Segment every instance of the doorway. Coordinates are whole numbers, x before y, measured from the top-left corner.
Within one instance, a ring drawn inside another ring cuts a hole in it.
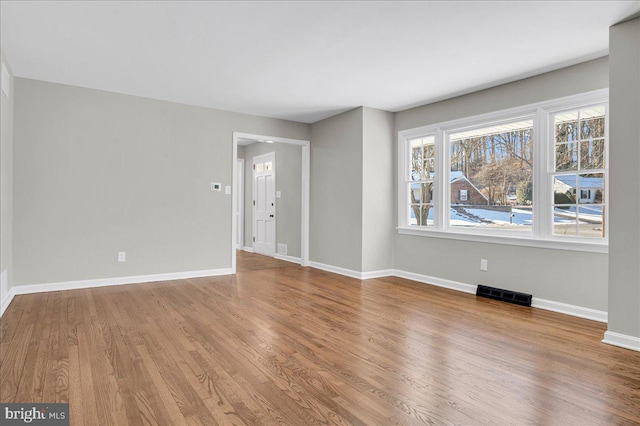
[[[262,142],[268,144],[273,142],[275,148],[281,143],[292,147],[296,146],[300,148],[298,156],[300,162],[298,171],[294,178],[298,184],[296,206],[300,213],[296,222],[300,223],[297,242],[300,258],[292,258],[290,250],[288,255],[282,256],[278,241],[275,241],[273,250],[276,258],[295,262],[308,267],[309,257],[309,203],[310,159],[310,141],[262,135],[234,132],[232,149],[233,159],[232,205],[236,206],[241,195],[240,178],[238,172],[239,165],[238,158],[239,147],[244,152],[247,145]],[[237,246],[250,251],[254,248],[248,246],[253,244],[251,235],[240,236],[238,227],[242,227],[242,218],[236,214],[236,210],[232,209],[232,220],[231,269],[235,274],[237,258],[236,251]],[[252,157],[245,157],[245,183],[251,182],[253,170],[246,170],[254,165],[250,163]],[[245,203],[244,215],[248,215],[253,207],[247,199]],[[247,217],[245,229],[249,232],[253,226],[253,220]],[[286,201],[287,192],[282,191],[282,201]],[[253,194],[248,188],[245,198]],[[291,181],[286,178],[282,183]],[[289,221],[281,216],[281,220]],[[289,161],[285,164],[294,164]],[[280,195],[276,193],[276,198]]]

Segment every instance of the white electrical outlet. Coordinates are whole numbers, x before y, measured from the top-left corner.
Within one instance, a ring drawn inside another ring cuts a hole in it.
[[[488,271],[488,260],[486,259],[481,259],[480,269],[483,271]]]
[[[277,250],[278,254],[287,256],[287,244],[283,244],[279,243],[277,246]]]
[[[126,252],[118,252],[118,262],[125,262],[126,260]]]

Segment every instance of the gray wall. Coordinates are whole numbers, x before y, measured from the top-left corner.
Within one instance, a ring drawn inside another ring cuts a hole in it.
[[[15,78],[14,219],[14,285],[228,268],[231,264],[231,195],[210,191],[210,181],[230,185],[232,180],[232,134],[236,131],[309,140],[309,126],[305,124],[227,112],[38,81]],[[126,263],[117,263],[117,251],[127,251]]]
[[[640,338],[640,216],[640,142],[640,19],[636,18],[610,28],[610,182],[610,202],[609,289],[609,330]]]
[[[536,297],[606,311],[607,303],[608,255],[599,254],[451,240],[403,235],[395,235],[395,268],[402,270],[470,284],[483,284],[530,293]],[[400,112],[395,115],[397,131],[528,104],[609,87],[608,58],[602,58],[574,66],[448,100]],[[481,258],[489,260],[489,272],[480,272],[479,265]]]
[[[362,271],[373,271],[389,269],[393,269],[393,246],[395,225],[394,220],[394,212],[396,208],[395,187],[396,176],[394,172],[394,150],[393,113],[370,108],[363,108],[363,175],[362,202],[363,206],[362,219]]]
[[[310,261],[360,271],[362,267],[362,191],[363,175],[362,171],[363,109],[358,108],[315,123],[311,125],[310,208]]]
[[[276,200],[276,243],[287,244],[287,256],[301,257],[301,196],[302,150],[301,146],[282,143],[267,144],[263,143],[254,143],[250,145],[240,147],[238,158],[245,158],[244,191],[245,195],[244,212],[244,246],[253,247],[252,236],[252,203],[253,185],[252,162],[253,157],[259,155],[270,152],[275,152],[276,162],[276,191],[281,191],[282,197]]]
[[[1,60],[5,65],[10,74],[10,98],[6,97],[4,93],[0,94],[1,99],[0,112],[0,184],[0,272],[7,270],[8,285],[10,286],[12,281],[12,259],[13,245],[12,241],[13,223],[13,144],[13,118],[14,112],[13,79],[9,65],[0,49],[0,54]],[[5,295],[1,294],[0,300],[4,300]]]

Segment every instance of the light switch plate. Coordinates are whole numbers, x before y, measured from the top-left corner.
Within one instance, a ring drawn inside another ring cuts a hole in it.
[[[276,191],[276,198],[281,198],[281,191]]]
[[[230,195],[231,193],[231,186],[227,185],[226,187],[225,185],[225,193],[226,195]]]

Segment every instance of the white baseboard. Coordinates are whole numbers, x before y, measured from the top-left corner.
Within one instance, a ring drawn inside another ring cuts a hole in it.
[[[298,264],[301,264],[301,258],[292,256],[284,255],[283,255],[276,253],[274,256],[275,259],[286,261]]]
[[[386,269],[388,270],[383,270],[371,271],[361,272],[361,279],[365,280],[385,277],[394,276],[394,270],[392,269]]]
[[[362,279],[362,273],[357,271],[352,270],[331,265],[325,264],[318,262],[310,261],[308,266],[315,268],[345,276],[358,279]]]
[[[600,322],[607,323],[608,321],[608,314],[607,312],[579,306],[533,297],[532,300],[532,307],[551,311]]]
[[[604,335],[603,343],[612,345],[636,351],[640,351],[640,337],[631,336],[618,333],[610,331],[606,331]]]
[[[390,269],[385,270],[371,271],[362,272],[339,267],[334,266],[317,262],[310,261],[309,266],[326,271],[335,273],[357,279],[364,280],[392,276],[394,275],[394,270]]]
[[[98,279],[51,283],[27,285],[15,286],[11,288],[16,295],[68,290],[132,284],[174,280],[193,278],[208,277],[233,274],[230,268],[219,269],[195,271],[135,276]]]
[[[1,304],[0,309],[0,317],[3,317],[2,316],[10,304],[13,299],[15,295],[14,289],[12,288],[8,290],[8,291],[3,293],[2,296]]]
[[[471,294],[475,294],[477,289],[477,285],[469,284],[445,279],[401,270],[386,270],[367,272],[360,272],[317,262],[310,262],[310,266],[319,269],[363,280],[388,276],[394,276],[410,280],[455,290]],[[607,323],[608,319],[608,312],[593,309],[534,297],[532,300],[532,307],[556,312],[600,322]]]
[[[253,247],[245,246],[242,249],[242,250],[250,253],[254,253],[254,251]]]
[[[534,297],[532,300],[532,307],[592,320],[607,323],[608,317],[607,312],[579,306]],[[468,293],[475,294],[478,286],[430,276],[422,275],[404,271],[396,270],[394,274],[395,276],[433,285],[443,287]]]
[[[467,293],[475,294],[477,289],[477,285],[473,285],[450,280],[415,273],[399,270],[394,270],[394,276],[428,284],[455,290]]]

